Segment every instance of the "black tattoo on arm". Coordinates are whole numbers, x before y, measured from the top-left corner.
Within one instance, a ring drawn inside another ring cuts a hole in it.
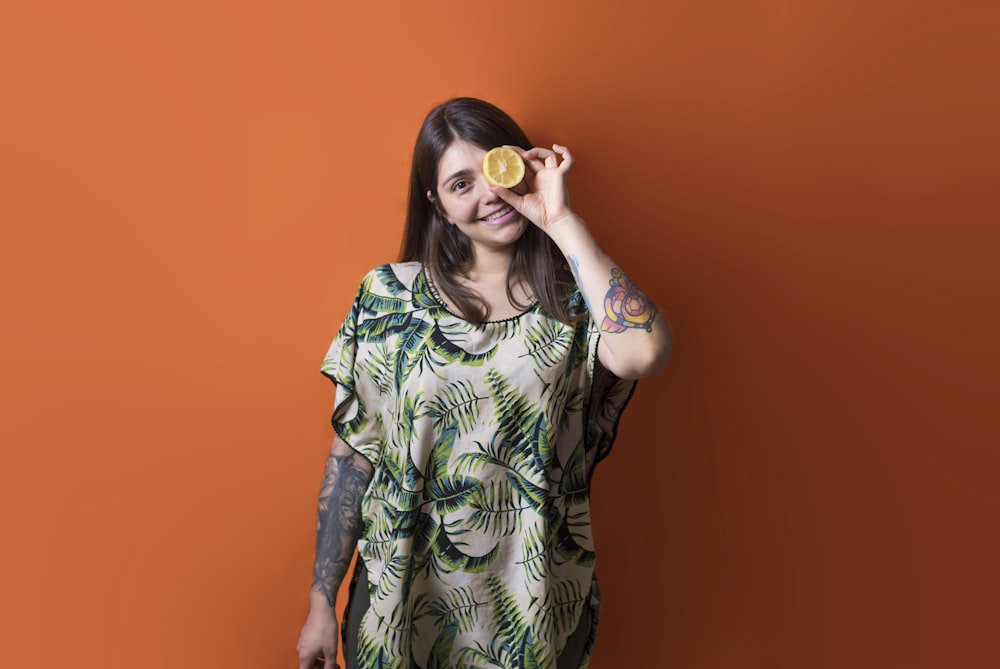
[[[314,591],[324,595],[330,606],[334,606],[337,591],[345,575],[362,530],[361,500],[372,477],[371,465],[363,456],[356,452],[340,455],[331,451],[327,464],[319,497],[316,554],[312,587]]]

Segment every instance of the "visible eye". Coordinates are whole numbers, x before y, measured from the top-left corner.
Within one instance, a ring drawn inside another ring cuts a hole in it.
[[[465,180],[459,180],[454,183],[452,187],[452,191],[455,192],[461,191],[467,189],[469,186],[469,182]]]

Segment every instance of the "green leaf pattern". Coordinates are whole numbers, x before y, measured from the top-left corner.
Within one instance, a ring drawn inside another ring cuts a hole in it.
[[[359,661],[363,668],[427,669],[497,667],[554,668],[556,657],[587,606],[596,621],[598,602],[590,518],[590,479],[597,461],[609,453],[619,418],[635,385],[607,373],[596,360],[598,330],[589,319],[571,327],[552,318],[536,304],[518,317],[476,327],[449,312],[419,263],[384,265],[368,273],[321,369],[337,385],[333,425],[343,439],[372,462],[375,473],[361,504],[365,525],[358,548],[368,570],[370,604],[359,633]],[[584,304],[578,291],[567,298],[578,309]]]

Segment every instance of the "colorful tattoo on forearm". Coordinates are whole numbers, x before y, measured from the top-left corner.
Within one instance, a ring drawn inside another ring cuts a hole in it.
[[[600,327],[602,331],[611,333],[622,332],[629,328],[641,328],[651,332],[653,322],[657,312],[655,305],[639,288],[634,282],[630,279],[617,267],[612,267],[611,272],[610,288],[605,297],[604,302],[605,317]]]
[[[604,299],[604,318],[600,327],[602,331],[611,333],[622,332],[629,328],[641,328],[650,331],[657,312],[655,305],[618,267],[612,267],[611,272],[610,288]],[[587,303],[589,311],[597,318],[598,313],[591,301],[583,283],[578,260],[574,255],[569,255],[568,259],[572,273]]]

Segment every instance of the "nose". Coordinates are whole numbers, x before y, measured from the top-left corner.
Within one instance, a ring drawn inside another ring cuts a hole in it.
[[[478,191],[481,195],[480,199],[482,203],[486,204],[491,203],[495,203],[501,201],[499,197],[492,189],[491,185],[486,180],[484,176],[480,170],[476,180],[476,186]]]

